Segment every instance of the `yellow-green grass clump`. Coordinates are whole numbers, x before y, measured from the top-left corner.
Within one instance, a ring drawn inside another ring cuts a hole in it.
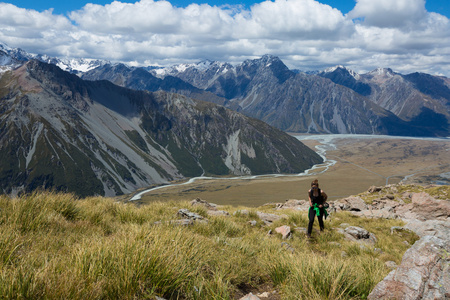
[[[384,264],[388,259],[399,263],[405,250],[416,240],[417,236],[396,232],[391,235],[390,227],[402,225],[401,221],[361,219],[347,213],[338,213],[326,222],[326,231],[308,243],[301,230],[295,230],[291,240],[284,241],[276,234],[268,235],[269,230],[282,225],[289,225],[292,229],[307,226],[307,213],[296,211],[274,211],[273,207],[247,208],[248,214],[239,213],[245,208],[226,206],[220,208],[229,211],[231,216],[219,217],[208,216],[206,210],[200,207],[193,207],[187,202],[154,203],[140,207],[116,202],[112,199],[100,197],[79,199],[71,194],[44,192],[38,192],[12,199],[5,196],[0,196],[0,299],[137,299],[158,296],[168,299],[236,299],[249,291],[276,290],[280,299],[363,299],[390,270]],[[332,227],[339,227],[343,223],[363,227],[377,236],[377,250],[347,241]],[[187,208],[209,219],[208,223],[196,223],[190,226],[180,226],[173,223],[180,208]],[[287,215],[268,227],[257,217],[257,211]],[[248,223],[252,220],[258,221],[254,227]]]

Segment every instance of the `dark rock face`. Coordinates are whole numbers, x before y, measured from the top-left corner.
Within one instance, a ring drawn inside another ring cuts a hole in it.
[[[348,133],[381,134],[411,136],[448,136],[450,132],[450,82],[447,78],[420,73],[404,75],[380,68],[365,74],[358,74],[344,67],[340,66],[321,72],[300,73],[289,70],[279,58],[267,54],[259,59],[248,60],[236,66],[227,63],[204,61],[197,64],[186,64],[164,69],[148,67],[144,68],[129,67],[121,64],[112,65],[107,61],[77,60],[75,65],[69,61],[40,55],[36,59],[57,65],[88,80],[108,80],[120,86],[141,90],[174,92],[192,98],[220,104],[232,109],[262,120],[284,131],[308,133]],[[20,49],[7,49],[0,45],[0,64],[18,65],[34,57]]]
[[[438,99],[433,99],[431,91],[424,95],[425,88],[413,83],[412,79],[396,73],[389,69],[380,69],[363,75],[359,75],[343,67],[336,68],[332,71],[319,73],[315,75],[291,72],[278,58],[267,55],[259,59],[248,60],[234,67],[228,64],[212,63],[201,68],[193,66],[178,69],[174,68],[168,74],[178,77],[201,89],[206,90],[228,100],[221,103],[228,107],[264,121],[285,131],[316,133],[354,133],[417,136],[446,136],[450,131],[449,126],[450,112],[445,90],[448,86],[442,79],[440,84],[435,84],[440,90]]]
[[[300,173],[323,160],[319,156],[296,139],[258,120],[250,118],[212,103],[199,101],[177,94],[160,91],[153,93],[122,88],[107,81],[86,81],[55,66],[32,60],[17,69],[4,73],[0,78],[0,154],[3,159],[0,163],[1,192],[10,194],[42,188],[53,188],[57,190],[74,192],[81,196],[94,195],[115,195],[133,191],[138,188],[191,176],[210,175],[284,173]]]

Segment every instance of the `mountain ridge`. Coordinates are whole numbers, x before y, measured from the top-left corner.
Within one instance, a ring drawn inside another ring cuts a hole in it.
[[[347,133],[382,134],[414,136],[450,136],[450,79],[419,73],[404,75],[395,72],[388,68],[379,68],[364,74],[359,74],[352,70],[340,65],[312,74],[289,70],[277,56],[265,55],[258,59],[249,59],[235,66],[227,63],[206,60],[195,64],[181,64],[166,68],[140,68],[104,62],[84,72],[71,71],[84,79],[93,80],[105,79],[128,88],[153,91],[160,90],[179,93],[189,97],[219,104],[250,116],[258,118],[282,130],[303,133]],[[357,106],[366,101],[359,96],[368,99],[378,107],[374,108],[370,104],[365,111],[360,109],[350,112],[344,105]],[[286,112],[272,111],[281,104],[297,110]],[[338,86],[332,86],[318,78],[326,78]],[[26,57],[23,50],[17,50],[21,57]],[[356,95],[351,95],[345,88],[354,91]],[[309,109],[320,113],[305,113]],[[293,89],[299,92],[295,95],[291,94]],[[378,115],[374,120],[373,111]],[[354,124],[365,124],[363,127]],[[352,99],[357,99],[355,105]],[[58,64],[56,60],[51,63]]]
[[[1,74],[0,81],[0,152],[4,159],[0,164],[1,192],[10,194],[42,188],[71,191],[83,196],[97,194],[115,195],[134,191],[138,188],[193,176],[208,175],[231,175],[277,173],[299,173],[322,161],[319,156],[296,139],[259,121],[214,104],[163,91],[152,92],[132,90],[115,85],[108,81],[86,81],[53,65],[32,60],[18,68]]]

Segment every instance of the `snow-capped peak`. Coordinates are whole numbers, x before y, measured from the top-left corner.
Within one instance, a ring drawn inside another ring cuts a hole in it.
[[[80,72],[82,73],[87,72],[100,66],[102,66],[106,64],[110,64],[110,62],[108,61],[93,59],[73,59],[65,58],[63,59],[56,59],[57,61],[55,64],[63,70],[75,73]],[[50,60],[52,59],[47,59]]]
[[[386,76],[391,77],[395,75],[392,69],[388,68],[384,68],[378,67],[378,68],[368,73],[369,74],[375,76]]]
[[[359,80],[360,76],[358,73],[353,70],[347,68],[342,65],[336,65],[336,66],[328,68],[324,70],[324,73],[331,73],[337,70],[337,69],[341,69],[345,70],[353,77],[357,80]]]

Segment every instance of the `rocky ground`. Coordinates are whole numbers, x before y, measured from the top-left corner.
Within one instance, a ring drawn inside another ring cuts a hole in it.
[[[420,237],[403,256],[402,262],[398,265],[393,262],[386,262],[393,270],[376,286],[367,299],[450,299],[450,186],[430,186],[406,185],[398,184],[378,187],[373,186],[366,192],[353,196],[329,202],[331,206],[327,209],[332,217],[336,212],[347,211],[361,218],[401,219],[406,223],[403,227],[391,227],[391,234],[395,232],[414,232]],[[341,224],[340,228],[332,228],[339,233],[345,235],[345,239],[359,243],[361,247],[374,247],[378,238],[372,233],[363,228],[346,224]],[[289,199],[282,203],[268,203],[278,212],[286,210],[308,211],[309,203],[304,200]],[[180,220],[173,221],[183,225],[188,225],[194,222],[208,222],[203,217],[186,209],[180,209],[179,214]],[[191,202],[191,206],[202,205],[207,211],[208,215],[214,216],[221,215],[226,216],[230,214],[216,205],[197,198]],[[292,228],[287,225],[282,225],[267,234],[281,235],[286,241],[283,245],[290,251],[289,238],[293,231],[300,231],[305,232],[307,228]],[[250,293],[244,296],[239,300],[280,299],[276,292],[268,290],[256,294]],[[276,214],[257,212],[257,217],[268,225],[283,218],[283,214]],[[240,210],[240,214],[248,214],[247,210]]]

